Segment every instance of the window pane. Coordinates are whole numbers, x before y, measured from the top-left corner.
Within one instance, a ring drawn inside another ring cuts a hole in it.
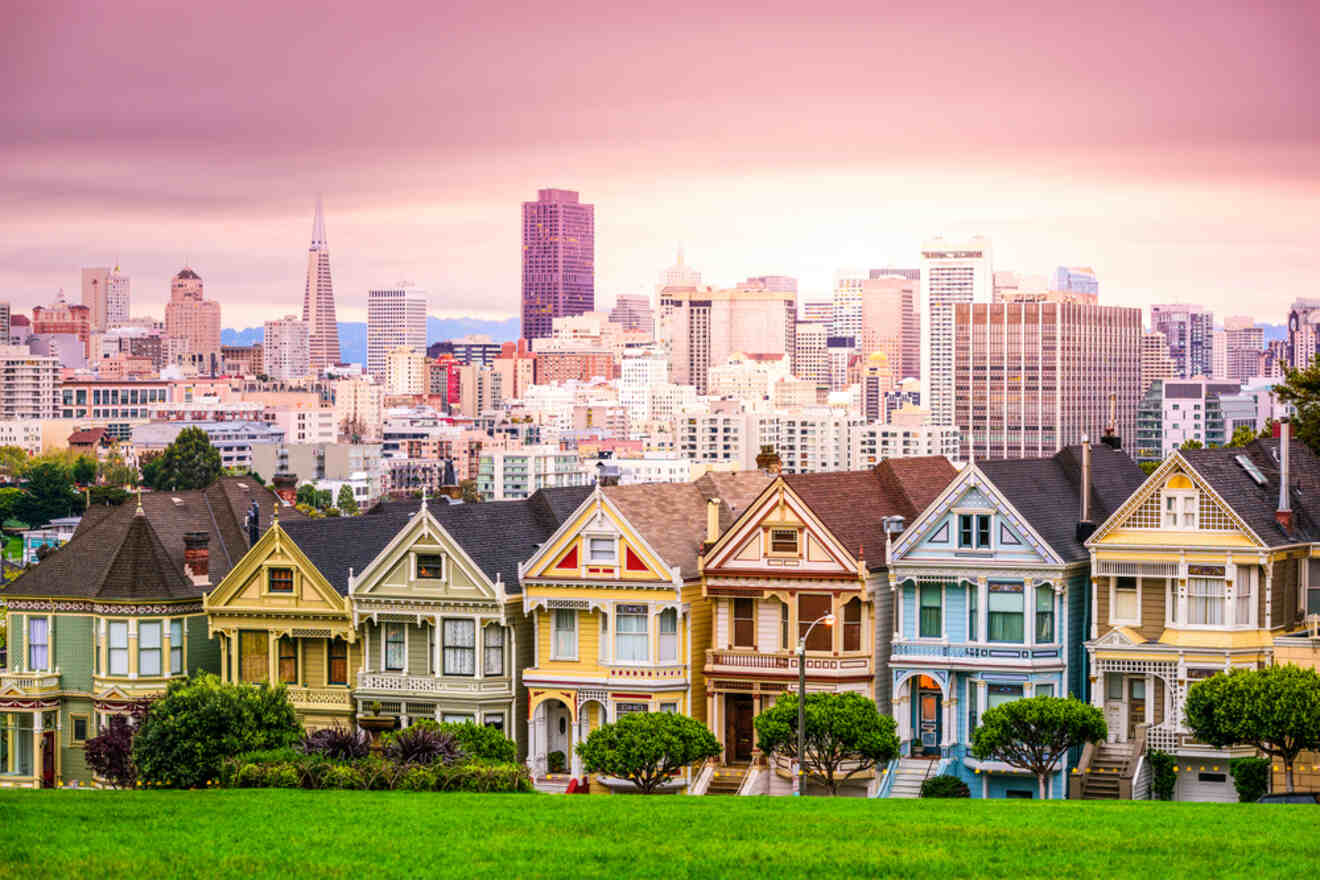
[[[170,626],[170,635],[171,675],[184,674],[184,651],[183,620],[173,620]]]
[[[1036,615],[1036,631],[1035,640],[1039,643],[1047,643],[1054,640],[1054,599],[1052,587],[1041,587],[1037,590]]]
[[[161,650],[162,628],[161,623],[157,622],[148,623],[144,622],[139,625],[139,651],[138,674],[144,676],[159,676],[161,672]]]
[[[266,682],[269,676],[268,655],[269,646],[267,633],[263,632],[244,631],[239,634],[240,675],[242,682],[255,683]]]
[[[437,555],[418,555],[417,560],[417,578],[422,579],[443,579],[443,556]]]
[[[395,671],[402,670],[404,664],[405,642],[403,625],[398,623],[386,623],[385,628],[385,669]]]
[[[800,595],[798,599],[799,639],[806,637],[808,628],[813,623],[831,612],[832,600],[830,596],[808,595]],[[811,632],[806,645],[807,650],[816,651],[828,651],[832,649],[831,628],[820,623]]]
[[[443,673],[447,675],[475,675],[475,621],[460,619],[444,619],[443,624]]]
[[[39,671],[48,669],[48,622],[46,618],[31,617],[28,621],[29,669]]]
[[[1220,625],[1224,624],[1224,610],[1225,582],[1219,579],[1203,578],[1188,578],[1188,604],[1189,624]]]
[[[976,546],[979,548],[985,548],[990,547],[991,543],[990,515],[977,515],[977,541]]]
[[[973,527],[972,516],[967,514],[959,515],[959,547],[971,547],[973,543]]]
[[[503,675],[504,641],[504,628],[498,625],[488,625],[484,631],[484,675]]]
[[[109,674],[119,676],[128,675],[128,651],[127,622],[110,622],[109,627],[109,654],[108,658]]]
[[[1019,685],[998,685],[992,684],[987,687],[987,702],[989,709],[1023,697],[1023,687]]]
[[[279,653],[278,659],[279,675],[280,681],[287,684],[298,684],[296,644],[290,638],[281,638],[278,643]]]
[[[771,545],[771,552],[796,554],[798,550],[798,531],[794,529],[771,529],[770,533]]]
[[[348,647],[346,642],[341,639],[334,639],[329,642],[328,651],[329,662],[327,676],[329,684],[347,684],[347,659]]]
[[[577,654],[576,619],[576,610],[557,609],[554,614],[554,656],[560,658],[575,658]]]
[[[589,559],[594,562],[607,562],[614,561],[616,557],[616,541],[612,538],[589,538]]]
[[[667,609],[661,613],[659,620],[659,659],[663,662],[669,662],[677,659],[678,642],[677,631],[677,612],[673,609]]]
[[[733,646],[738,647],[752,647],[755,642],[755,600],[748,598],[734,598],[733,603]]]
[[[920,592],[919,634],[922,638],[938,638],[943,634],[942,627],[942,588],[938,585],[921,585]]]
[[[1135,620],[1139,619],[1137,580],[1133,577],[1119,577],[1116,582],[1114,594],[1115,598],[1114,603],[1113,617],[1123,620]]]
[[[861,604],[859,599],[853,598],[846,603],[843,610],[843,651],[861,651]]]
[[[1049,683],[1039,683],[1035,685],[1034,692],[1034,696],[1054,696],[1054,685]]]
[[[293,573],[292,569],[284,568],[271,568],[268,577],[269,579],[268,588],[270,592],[288,593],[293,591]]]
[[[649,659],[649,640],[645,607],[629,606],[619,606],[615,615],[616,635],[616,659],[625,662],[643,662]]]
[[[967,588],[968,604],[968,635],[969,641],[977,641],[978,635],[979,611],[978,613],[979,586],[969,584]],[[976,726],[973,724],[971,730]]]

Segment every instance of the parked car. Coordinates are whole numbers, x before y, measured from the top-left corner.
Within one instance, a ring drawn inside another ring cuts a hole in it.
[[[1256,803],[1289,804],[1320,804],[1320,792],[1306,791],[1297,791],[1289,793],[1273,793],[1262,795]]]

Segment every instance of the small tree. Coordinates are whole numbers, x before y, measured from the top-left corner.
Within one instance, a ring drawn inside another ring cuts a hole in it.
[[[74,482],[80,485],[88,485],[96,479],[97,465],[96,460],[84,455],[77,458],[72,465],[71,474]]]
[[[1239,425],[1234,431],[1230,439],[1226,445],[1232,448],[1238,448],[1247,446],[1257,438],[1257,433],[1253,426],[1247,425]]]
[[[309,507],[316,507],[317,491],[314,485],[310,483],[305,483],[297,487],[295,495],[296,504],[305,505]]]
[[[878,711],[874,702],[858,693],[812,693],[807,695],[805,709],[804,753],[799,762],[802,772],[826,785],[832,795],[837,795],[839,786],[854,776],[898,757],[899,747],[894,720]],[[798,698],[796,694],[786,693],[780,695],[775,704],[755,719],[759,748],[766,753],[781,753],[792,759],[797,757],[798,735]]]
[[[87,739],[84,749],[86,762],[96,775],[110,783],[113,787],[123,789],[132,788],[137,780],[137,768],[133,761],[133,746],[136,732],[150,705],[146,700],[133,704],[128,713],[112,715],[97,736]]]
[[[684,767],[720,754],[719,743],[707,727],[695,719],[675,713],[659,712],[629,713],[612,724],[606,724],[592,732],[576,749],[588,772],[608,774],[631,781],[642,794],[651,794],[673,774]]]
[[[1199,739],[1220,748],[1236,745],[1252,745],[1267,755],[1281,760],[1284,766],[1286,791],[1294,791],[1293,763],[1302,751],[1320,748],[1320,673],[1288,664],[1256,670],[1240,669],[1218,674],[1196,684],[1188,692],[1185,710],[1187,723]]]
[[[55,518],[67,516],[81,512],[85,506],[83,496],[76,492],[69,469],[62,464],[52,460],[35,463],[26,471],[26,486],[17,506],[16,512],[20,518],[34,527],[46,523]]]
[[[1204,444],[1200,441],[1195,439],[1189,439],[1184,441],[1179,448],[1183,450],[1198,450],[1204,448]]]
[[[359,509],[353,493],[352,487],[346,484],[340,487],[337,498],[337,508],[345,515],[358,515]]]
[[[1320,360],[1315,360],[1302,370],[1288,370],[1282,383],[1275,384],[1273,392],[1279,402],[1293,405],[1292,434],[1314,452],[1320,453]]]
[[[1039,696],[1005,703],[987,710],[972,737],[972,753],[980,760],[998,759],[1016,768],[1030,772],[1037,778],[1040,798],[1048,799],[1048,780],[1068,750],[1088,742],[1104,740],[1108,734],[1102,710],[1074,698]]]
[[[460,494],[460,500],[466,503],[477,503],[481,501],[481,496],[475,479],[466,479],[459,482]]]
[[[219,776],[222,759],[250,751],[282,748],[299,742],[303,732],[283,684],[273,688],[249,684],[226,684],[213,674],[201,674],[169,684],[166,696],[153,704],[134,740],[133,759],[143,780],[178,788],[196,788]]]
[[[27,452],[21,447],[10,445],[0,446],[0,475],[9,480],[16,480],[27,467],[29,457]]]
[[[158,490],[189,490],[206,488],[219,477],[222,471],[221,454],[211,443],[205,431],[197,427],[188,427],[183,429],[172,443],[168,445],[160,457],[159,464],[151,469],[151,487]],[[143,467],[144,480],[148,479],[148,469],[145,463]]]

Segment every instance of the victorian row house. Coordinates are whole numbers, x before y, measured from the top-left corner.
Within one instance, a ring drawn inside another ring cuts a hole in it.
[[[532,621],[533,650],[530,664],[523,672],[529,708],[529,764],[538,778],[554,771],[570,771],[574,788],[585,779],[575,746],[599,726],[634,711],[673,711],[707,721],[703,658],[711,635],[711,607],[703,601],[699,559],[703,540],[717,536],[770,480],[760,472],[707,474],[696,482],[599,487],[519,569],[523,609]],[[618,784],[617,780],[598,778],[590,781],[597,790]],[[680,777],[674,786],[685,786],[689,780]]]
[[[705,657],[705,718],[724,748],[719,775],[738,779],[747,763],[758,757],[752,720],[800,682],[799,647],[804,647],[806,688],[810,692],[857,692],[875,700],[883,713],[891,710],[886,665],[889,652],[891,609],[885,561],[886,535],[901,531],[956,474],[943,456],[887,460],[871,470],[779,476],[721,534],[712,530],[701,564],[702,595],[714,620]],[[748,783],[773,794],[790,784],[790,767],[772,762],[765,777]],[[854,780],[863,788],[871,785],[874,775],[858,775]]]
[[[1091,617],[1087,646],[1092,701],[1105,712],[1110,738],[1090,755],[1119,770],[1122,796],[1141,796],[1149,784],[1144,752],[1151,747],[1173,754],[1178,771],[1175,798],[1190,800],[1237,800],[1227,761],[1251,750],[1219,749],[1197,741],[1185,724],[1184,704],[1189,686],[1222,671],[1259,668],[1275,661],[1278,641],[1303,628],[1306,615],[1320,612],[1320,514],[1314,500],[1320,487],[1320,460],[1301,443],[1288,442],[1286,421],[1283,439],[1258,440],[1243,448],[1179,450],[1166,459],[1088,541],[1092,562]],[[1089,794],[1100,774],[1083,774],[1075,786],[1082,795]]]
[[[893,644],[888,666],[896,720],[906,756],[940,760],[937,771],[962,777],[975,797],[1033,797],[1037,787],[1035,778],[998,761],[980,761],[970,754],[971,736],[985,710],[1009,701],[1038,695],[1087,697],[1084,642],[1087,636],[1089,554],[1083,543],[1097,523],[1123,504],[1144,476],[1129,456],[1104,444],[1069,447],[1048,458],[980,461],[967,465],[890,547],[889,585],[894,597]],[[921,781],[906,776],[931,769],[903,761],[890,792],[905,793]],[[1050,784],[1050,797],[1064,797],[1068,767],[1061,767]]]
[[[244,520],[254,503],[270,511],[276,496],[254,482],[226,476],[205,490],[152,493],[118,507],[93,506],[85,512],[71,540],[3,589],[9,638],[7,669],[0,671],[0,787],[35,787],[95,783],[84,757],[84,745],[112,715],[129,713],[136,702],[161,696],[170,682],[195,671],[219,671],[218,643],[208,635],[202,597],[248,551]]]

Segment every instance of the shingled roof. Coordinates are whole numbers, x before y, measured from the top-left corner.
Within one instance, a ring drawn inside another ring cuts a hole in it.
[[[901,515],[908,524],[944,490],[958,472],[944,456],[918,457],[888,459],[869,470],[784,475],[784,481],[847,550],[868,560],[868,569],[874,570],[884,565],[885,535],[883,521],[886,516]]]
[[[86,510],[72,539],[5,587],[5,597],[59,597],[130,601],[160,601],[201,597],[204,588],[194,585],[184,569],[184,534],[203,531],[209,535],[208,562],[210,584],[217,584],[248,549],[242,521],[252,500],[256,500],[266,519],[277,501],[273,492],[243,477],[222,477],[205,490],[144,493],[141,497],[142,516],[137,516],[137,498],[117,507],[95,506]],[[303,520],[303,515],[290,508],[283,508],[280,515]]]
[[[1279,438],[1257,439],[1243,448],[1180,450],[1180,454],[1194,472],[1219,495],[1246,525],[1270,547],[1320,540],[1320,460],[1304,443],[1294,440],[1289,444],[1290,500],[1293,513],[1291,530],[1286,530],[1277,522],[1280,470],[1278,459]],[[1238,456],[1244,456],[1259,472],[1265,482],[1259,484],[1238,461]]]
[[[978,460],[974,466],[990,480],[998,492],[1018,511],[1064,562],[1084,561],[1090,553],[1077,538],[1077,525],[1081,516],[1081,446],[1070,446],[1047,458],[999,459]],[[1097,525],[1107,519],[1144,481],[1145,475],[1127,454],[1102,444],[1092,444],[1090,520]]]

